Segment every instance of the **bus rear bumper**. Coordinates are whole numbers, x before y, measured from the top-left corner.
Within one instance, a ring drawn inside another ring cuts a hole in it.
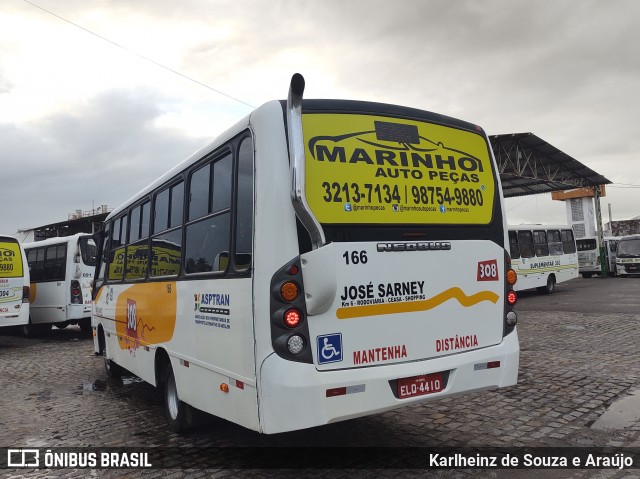
[[[516,330],[504,338],[500,344],[494,346],[438,358],[415,362],[345,370],[317,371],[314,365],[287,361],[274,354],[268,357],[262,364],[259,388],[259,400],[261,432],[269,434],[307,428],[382,412],[404,406],[476,391],[511,386],[517,383],[519,360],[519,344]],[[446,386],[441,392],[399,400],[392,389],[395,379],[448,371],[449,375]],[[327,389],[346,388],[347,394],[327,397]],[[500,361],[500,367],[486,369],[486,363]]]

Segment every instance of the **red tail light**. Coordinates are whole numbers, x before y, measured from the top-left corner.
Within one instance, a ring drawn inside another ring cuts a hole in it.
[[[82,299],[82,295],[79,281],[75,280],[72,280],[70,285],[71,301],[72,304],[82,304],[83,300]]]
[[[297,327],[300,323],[302,319],[302,315],[297,309],[289,309],[285,312],[283,320],[286,326],[293,328]]]
[[[508,291],[506,298],[508,304],[512,306],[514,306],[516,303],[518,298],[516,292],[512,290]]]

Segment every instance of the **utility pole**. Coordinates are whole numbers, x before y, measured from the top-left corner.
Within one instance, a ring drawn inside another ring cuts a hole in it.
[[[608,277],[608,266],[605,253],[605,248],[603,231],[600,198],[600,186],[596,185],[594,188],[594,198],[596,217],[596,224],[599,248],[599,252],[601,272],[600,277],[603,279]]]

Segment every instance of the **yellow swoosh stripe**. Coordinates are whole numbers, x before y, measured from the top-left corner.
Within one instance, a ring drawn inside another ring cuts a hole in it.
[[[359,306],[353,307],[344,307],[336,309],[336,317],[340,320],[366,316],[372,316],[412,312],[425,311],[434,308],[451,299],[456,299],[463,307],[470,307],[482,301],[489,301],[496,303],[499,299],[498,295],[490,291],[482,291],[468,296],[458,287],[453,287],[442,292],[426,300],[406,302]]]

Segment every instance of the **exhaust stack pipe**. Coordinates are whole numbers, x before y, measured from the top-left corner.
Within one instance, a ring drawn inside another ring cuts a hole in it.
[[[287,101],[287,126],[290,162],[290,167],[292,183],[291,192],[293,207],[299,219],[310,235],[313,250],[322,247],[326,242],[322,227],[311,210],[306,200],[305,183],[305,150],[302,123],[302,101],[305,84],[305,80],[301,74],[297,73],[292,76]]]

